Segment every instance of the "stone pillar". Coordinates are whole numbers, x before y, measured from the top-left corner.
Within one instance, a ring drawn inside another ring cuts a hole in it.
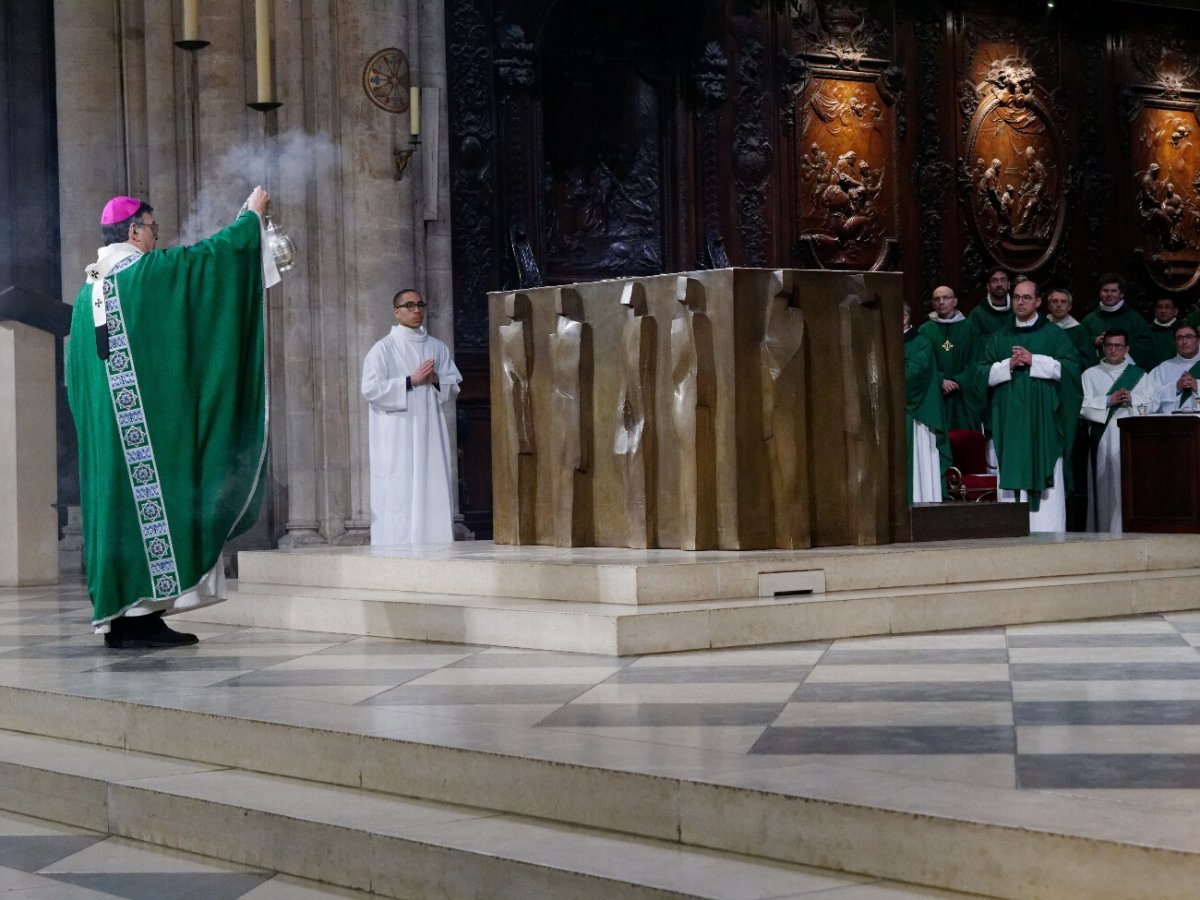
[[[0,586],[54,584],[58,579],[56,494],[57,490],[54,364],[55,352],[53,336],[8,320],[0,323]]]

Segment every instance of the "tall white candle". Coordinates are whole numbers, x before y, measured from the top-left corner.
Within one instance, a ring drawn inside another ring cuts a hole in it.
[[[414,138],[418,137],[420,133],[420,88],[417,86],[410,86],[410,135]]]
[[[183,0],[183,39],[189,41],[194,41],[198,39],[198,0]]]
[[[271,54],[270,33],[269,0],[256,0],[255,14],[256,32],[257,101],[261,103],[272,102],[271,71],[270,58]]]

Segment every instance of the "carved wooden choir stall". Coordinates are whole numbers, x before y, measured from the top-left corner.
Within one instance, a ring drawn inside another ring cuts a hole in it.
[[[886,543],[908,538],[901,327],[901,276],[894,274],[751,269],[723,269],[489,294],[495,539],[497,543],[733,550]]]

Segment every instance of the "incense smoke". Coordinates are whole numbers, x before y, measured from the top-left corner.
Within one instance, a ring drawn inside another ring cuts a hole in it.
[[[203,182],[198,196],[191,204],[180,228],[178,243],[184,245],[195,243],[232,221],[255,185],[262,184],[272,195],[271,213],[286,217],[288,208],[297,209],[306,201],[305,194],[310,185],[334,178],[340,173],[342,149],[324,134],[309,134],[299,128],[264,140],[248,141],[230,148],[214,165],[204,167]]]

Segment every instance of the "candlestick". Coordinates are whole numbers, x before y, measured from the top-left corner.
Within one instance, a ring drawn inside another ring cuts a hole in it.
[[[270,103],[274,100],[272,95],[270,58],[271,54],[269,28],[270,24],[268,0],[256,0],[255,14],[256,34],[257,99],[258,103]]]
[[[420,133],[420,88],[413,85],[410,89],[410,135],[414,138],[418,137]]]
[[[183,36],[181,40],[175,42],[175,46],[187,51],[196,51],[208,46],[209,42],[198,38],[198,0],[183,0]]]

